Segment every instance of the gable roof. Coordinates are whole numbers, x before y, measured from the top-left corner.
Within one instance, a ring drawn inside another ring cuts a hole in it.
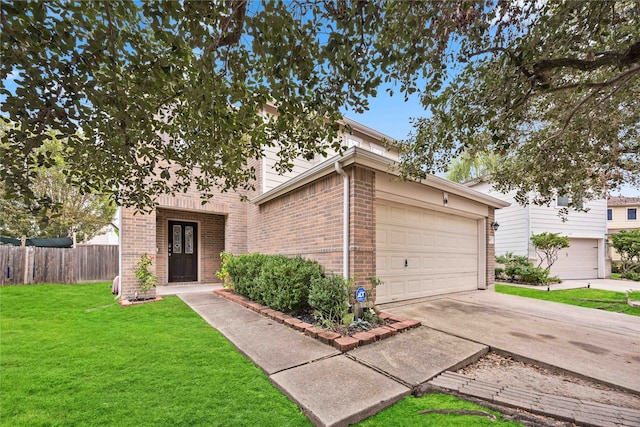
[[[613,196],[607,198],[607,207],[618,206],[629,206],[640,205],[640,197]]]
[[[342,155],[337,155],[325,161],[265,193],[251,200],[255,204],[260,205],[312,182],[335,171],[335,163],[339,162],[341,167],[357,164],[382,172],[398,175],[393,169],[394,161],[375,153],[356,147],[351,147]],[[501,200],[477,191],[465,186],[434,175],[430,175],[418,182],[424,185],[454,194],[496,208],[510,207],[510,203]]]

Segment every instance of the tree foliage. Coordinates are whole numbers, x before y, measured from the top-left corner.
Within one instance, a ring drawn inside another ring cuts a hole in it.
[[[99,233],[103,228],[112,222],[116,211],[116,206],[109,196],[82,192],[75,186],[68,183],[66,179],[63,155],[65,150],[63,142],[54,137],[34,152],[34,158],[43,155],[50,159],[51,166],[35,168],[30,190],[34,193],[34,200],[25,202],[21,199],[9,199],[0,195],[0,235],[18,238],[22,236],[43,238],[56,237],[70,237],[75,233],[79,242],[89,240]],[[43,204],[38,204],[35,200],[47,201]]]
[[[621,271],[623,274],[634,270],[640,274],[640,229],[634,230],[621,230],[620,232],[610,235],[612,245],[621,257]]]
[[[426,172],[445,168],[450,155],[466,151],[473,155],[486,150],[497,154],[502,160],[493,174],[496,188],[501,191],[518,190],[516,200],[526,205],[529,193],[536,194],[535,203],[548,203],[560,188],[577,202],[601,195],[606,186],[613,188],[624,182],[639,183],[640,144],[638,137],[640,118],[640,2],[632,0],[610,1],[564,1],[505,1],[491,7],[482,1],[462,10],[458,22],[445,42],[446,50],[457,42],[460,48],[455,52],[443,51],[443,66],[457,75],[442,91],[434,83],[422,94],[423,104],[431,109],[433,117],[416,120],[416,130],[404,148],[404,171],[407,176],[423,176]],[[488,132],[490,139],[482,138]]]
[[[301,0],[251,2],[247,0],[144,2],[117,0],[95,2],[57,1],[1,2],[3,113],[19,126],[2,137],[0,177],[11,197],[32,197],[30,186],[39,166],[51,166],[51,159],[31,156],[52,132],[68,139],[64,157],[67,177],[84,191],[109,192],[122,203],[144,209],[152,208],[158,195],[182,191],[194,182],[206,200],[215,188],[249,190],[255,173],[250,160],[261,157],[265,146],[281,143],[279,170],[290,170],[294,158],[340,149],[340,110],[361,112],[382,83],[406,96],[418,92],[431,117],[417,120],[413,137],[401,145],[404,177],[418,177],[445,168],[452,156],[463,151],[490,151],[504,159],[495,174],[498,189],[518,188],[521,203],[531,189],[548,200],[560,187],[578,200],[592,188],[614,187],[627,179],[637,182],[640,49],[639,0],[591,1],[480,0],[403,2],[330,0],[309,2]],[[277,107],[277,115],[261,114],[269,103]]]
[[[538,267],[541,267],[544,262],[546,265],[545,270],[549,272],[552,265],[557,261],[559,250],[566,248],[570,246],[569,238],[565,236],[561,236],[556,233],[543,232],[539,234],[535,234],[531,236],[530,240],[536,251],[540,260]]]
[[[491,173],[497,168],[499,159],[494,153],[482,152],[474,156],[470,152],[466,151],[459,156],[453,159],[450,163],[447,169],[446,178],[454,182],[463,183],[470,180],[486,177],[490,177]]]

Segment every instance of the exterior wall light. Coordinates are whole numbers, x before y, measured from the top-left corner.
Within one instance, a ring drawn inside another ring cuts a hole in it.
[[[494,232],[497,232],[498,229],[500,225],[499,225],[497,221],[492,221],[490,224],[491,227],[493,228]]]

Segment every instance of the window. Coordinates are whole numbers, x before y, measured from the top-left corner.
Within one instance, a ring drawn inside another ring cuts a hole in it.
[[[637,208],[628,208],[627,211],[627,220],[637,220]]]
[[[567,195],[561,195],[557,196],[556,206],[559,207],[568,207],[569,203],[569,196]]]
[[[348,147],[354,147],[352,146],[360,147],[361,145],[361,141],[358,140],[353,137],[348,137],[347,142]]]
[[[607,219],[608,221],[612,221],[612,217],[613,217],[612,213],[612,209],[607,209]]]

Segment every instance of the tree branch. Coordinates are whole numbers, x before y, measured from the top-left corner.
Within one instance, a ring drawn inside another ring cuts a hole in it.
[[[589,71],[597,69],[604,66],[612,65],[620,68],[632,65],[640,61],[640,41],[638,41],[623,52],[621,53],[613,51],[604,52],[600,53],[598,57],[591,60],[587,59],[585,60],[574,58],[564,58],[544,59],[539,61],[533,65],[535,75],[541,75],[547,71],[557,68],[567,67],[584,71]]]
[[[219,39],[214,47],[216,49],[238,43],[243,32],[243,25],[246,14],[247,4],[247,0],[237,0],[232,3],[232,7],[233,11],[229,17],[224,19],[221,24],[221,28],[228,29],[232,24],[233,29],[230,33]]]
[[[597,103],[594,107],[602,103],[621,88],[630,80],[632,75],[640,70],[640,66],[639,66],[626,72],[615,78],[597,85],[594,90],[581,100],[572,110],[566,119],[562,130],[551,136],[547,141],[557,138],[565,133],[571,121],[579,109],[590,99],[597,95],[602,88],[623,80],[621,85],[617,87],[610,93]]]

